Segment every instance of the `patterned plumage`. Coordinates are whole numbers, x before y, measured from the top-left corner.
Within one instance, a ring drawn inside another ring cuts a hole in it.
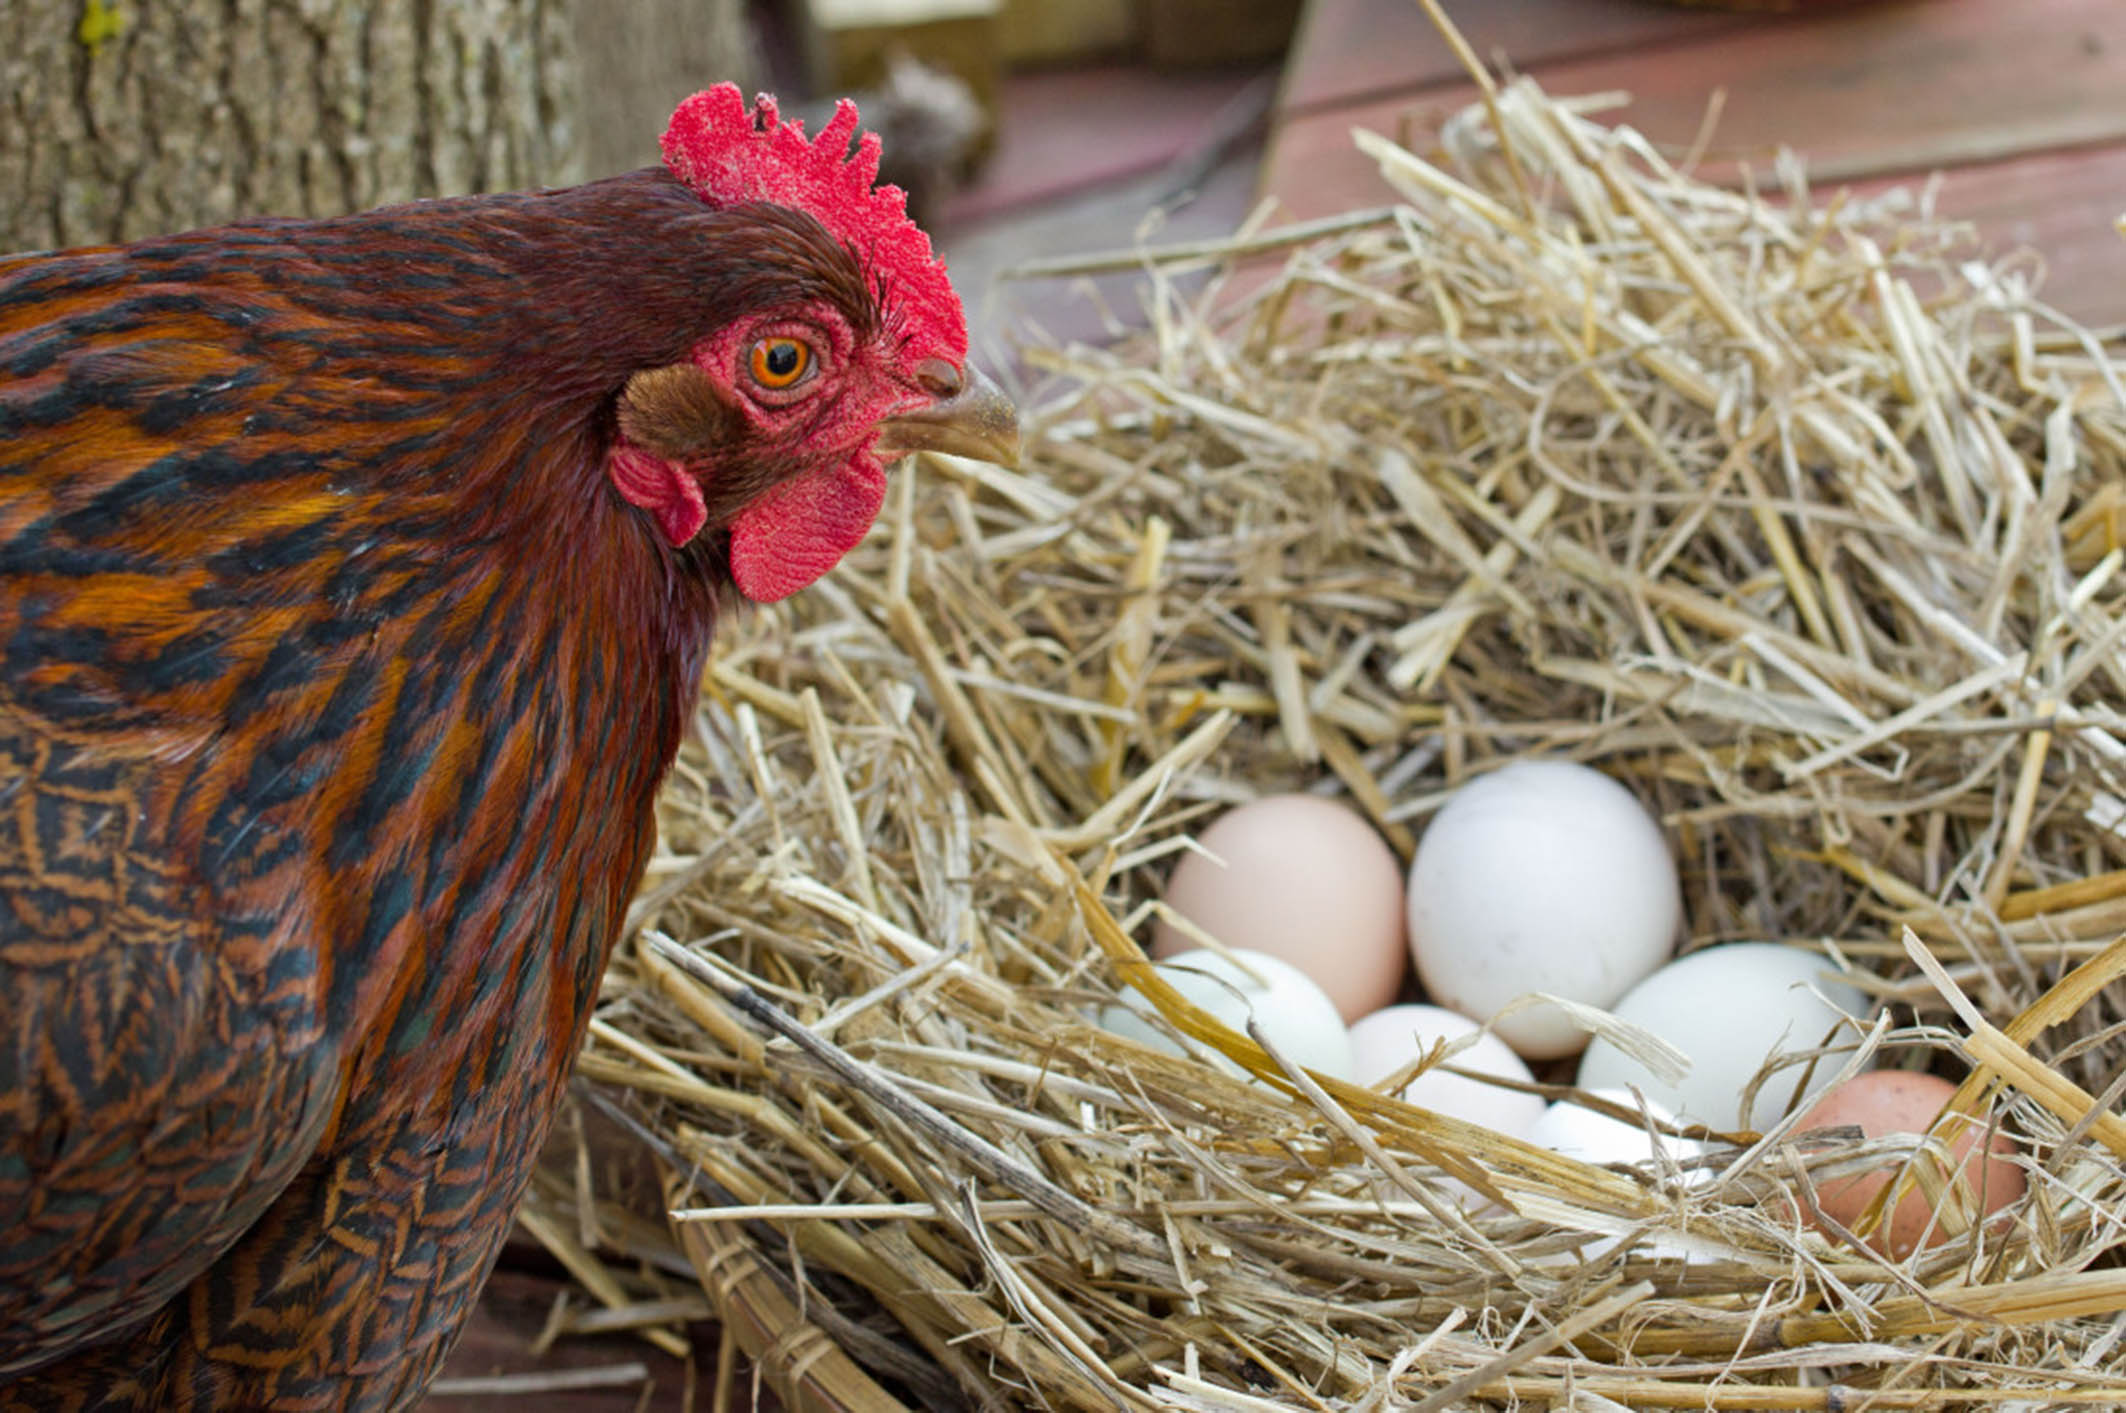
[[[563,191],[428,202],[329,221],[259,223],[115,247],[0,259],[0,1232],[0,1408],[393,1408],[413,1401],[447,1351],[505,1235],[653,840],[652,801],[689,715],[716,611],[738,597],[777,598],[822,573],[870,524],[887,456],[922,445],[1008,455],[1010,410],[965,364],[957,300],[892,200],[816,211],[791,181],[755,180],[740,200],[655,169]],[[726,88],[675,118],[675,137],[739,169],[791,132]],[[836,120],[808,160],[842,169],[850,132]]]

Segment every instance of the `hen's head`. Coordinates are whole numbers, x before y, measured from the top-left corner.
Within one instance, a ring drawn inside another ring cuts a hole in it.
[[[846,100],[814,140],[798,121],[782,121],[768,96],[749,111],[736,87],[725,83],[682,102],[662,140],[666,167],[713,208],[744,213],[749,223],[744,258],[759,266],[754,289],[769,290],[692,347],[685,361],[636,373],[622,395],[609,475],[623,497],[649,512],[675,547],[705,532],[728,531],[730,572],[740,591],[755,602],[778,600],[815,581],[861,540],[883,504],[886,462],[911,450],[934,449],[1008,461],[1017,455],[1016,416],[1010,404],[967,360],[967,333],[959,301],[897,187],[877,186],[878,140],[867,133],[851,154],[858,113]]]

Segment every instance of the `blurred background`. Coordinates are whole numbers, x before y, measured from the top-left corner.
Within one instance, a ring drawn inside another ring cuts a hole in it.
[[[1475,92],[1417,0],[234,0],[208,7],[109,0],[9,0],[0,11],[0,250],[127,238],[261,214],[325,214],[414,197],[571,182],[652,162],[665,118],[678,98],[718,78],[777,92],[788,107],[825,113],[834,95],[853,94],[884,139],[888,168],[945,250],[991,361],[1007,362],[1010,341],[1096,338],[1137,321],[1129,274],[997,284],[996,275],[1030,261],[1228,234],[1266,199],[1269,223],[1323,216],[1386,199],[1347,133],[1361,125],[1416,141]],[[2112,221],[2126,205],[2126,7],[2115,0],[1777,0],[1752,5],[1623,0],[1451,0],[1447,7],[1483,59],[1537,75],[1554,93],[1630,93],[1628,120],[1702,173],[1769,186],[1782,147],[1806,154],[1814,181],[1869,192],[1942,174],[1932,196],[1997,242],[2041,251],[2054,303],[2095,325],[2126,321]]]
[[[1141,323],[1129,250],[1326,217],[1385,203],[1389,194],[1348,141],[1354,125],[1384,132],[1421,151],[1478,90],[1418,0],[226,0],[208,7],[129,0],[0,1],[0,251],[94,243],[261,215],[323,215],[417,197],[573,182],[650,163],[669,110],[684,95],[722,78],[777,92],[786,109],[822,115],[849,93],[884,140],[887,167],[947,255],[987,361],[1008,373],[1027,345],[1103,339]],[[1736,188],[1789,188],[1799,153],[1817,201],[1905,188],[2044,272],[2043,298],[2099,329],[2126,323],[2126,4],[2119,0],[1804,0],[1749,7],[1639,0],[1446,0],[1475,54],[1504,70],[1535,74],[1553,94],[1597,94],[1676,162]],[[516,1242],[431,1408],[677,1409],[706,1394],[719,1341],[697,1323],[690,1355],[601,1325],[546,1244]],[[663,1318],[699,1318],[698,1301]]]

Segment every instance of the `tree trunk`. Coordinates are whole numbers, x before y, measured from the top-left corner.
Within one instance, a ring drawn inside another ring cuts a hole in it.
[[[581,179],[579,86],[571,0],[77,0],[0,0],[0,252],[120,240],[262,215],[329,215],[415,197],[559,184]]]
[[[725,79],[748,91],[758,80],[763,66],[746,19],[744,0],[577,0],[575,34],[583,80],[583,164],[590,177],[612,175],[660,161],[659,141],[673,109],[689,94]]]

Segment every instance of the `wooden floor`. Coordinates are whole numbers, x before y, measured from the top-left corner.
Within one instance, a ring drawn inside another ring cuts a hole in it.
[[[1991,243],[2034,246],[2049,267],[2043,295],[2056,307],[2094,326],[2126,325],[2126,242],[2114,224],[2126,210],[2126,0],[1923,0],[1852,4],[1805,16],[1742,15],[1640,0],[1445,0],[1448,10],[1480,56],[1538,78],[1553,95],[1623,91],[1634,100],[1619,116],[1677,154],[1692,148],[1716,92],[1724,101],[1700,170],[1717,180],[1731,180],[1744,163],[1763,171],[1781,144],[1806,155],[1818,185],[1868,190],[1941,172],[1940,209],[1975,222]],[[1286,71],[1262,183],[1297,219],[1380,202],[1386,189],[1349,141],[1353,126],[1414,138],[1473,97],[1473,87],[1415,0],[1311,0]]]
[[[549,1269],[526,1246],[509,1253],[524,1262],[519,1268],[498,1269],[483,1292],[479,1307],[424,1406],[428,1413],[683,1413],[710,1410],[718,1340],[713,1326],[696,1325],[687,1330],[694,1367],[634,1335],[567,1336],[543,1345],[540,1337],[560,1298],[581,1310],[595,1305],[557,1269]],[[730,1407],[737,1413],[754,1408],[741,1370]]]

